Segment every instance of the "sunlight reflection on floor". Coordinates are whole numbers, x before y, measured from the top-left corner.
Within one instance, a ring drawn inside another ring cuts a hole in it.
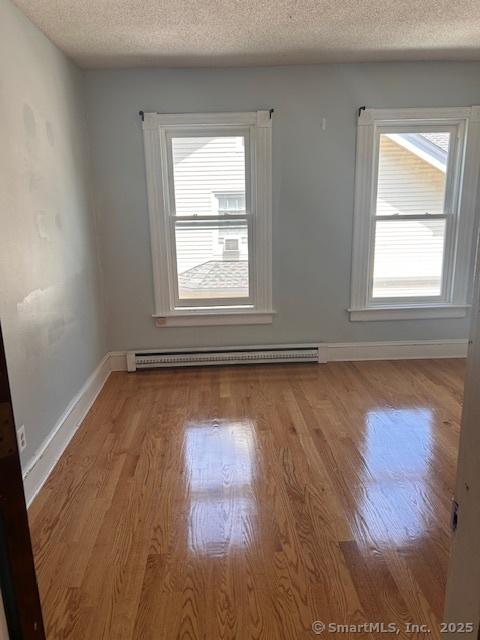
[[[359,489],[358,515],[359,519],[373,535],[376,542],[407,544],[426,535],[433,519],[429,498],[432,484],[432,471],[431,465],[434,455],[435,440],[432,432],[433,414],[431,409],[425,408],[404,409],[384,408],[377,408],[368,412],[365,419],[365,431],[363,443],[360,450],[364,463],[360,474],[361,482]]]
[[[185,430],[185,445],[186,489],[189,502],[188,525],[188,547],[192,553],[220,557],[235,548],[243,548],[248,545],[249,537],[245,535],[246,520],[254,515],[257,507],[253,490],[254,476],[256,472],[254,424],[248,420],[236,421],[217,420],[187,424]]]

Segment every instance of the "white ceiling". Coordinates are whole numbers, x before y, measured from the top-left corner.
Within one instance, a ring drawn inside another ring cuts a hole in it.
[[[52,40],[82,67],[173,66],[245,66],[352,61],[480,59],[480,1],[476,0],[276,0],[268,2],[264,0],[15,0],[17,4]]]

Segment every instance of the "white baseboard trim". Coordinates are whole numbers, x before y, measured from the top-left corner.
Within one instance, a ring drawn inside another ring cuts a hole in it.
[[[111,357],[108,352],[87,380],[81,389],[72,400],[60,418],[48,437],[39,448],[23,473],[24,479],[24,489],[27,505],[29,506],[46,481],[51,472],[84,419],[104,385],[111,372]]]
[[[28,507],[42,487],[99,394],[112,371],[127,371],[126,350],[107,353],[60,418],[49,436],[36,453],[24,472],[24,488]],[[325,362],[346,361],[445,358],[466,358],[468,341],[461,339],[447,340],[398,341],[340,343],[322,343]]]
[[[117,351],[109,353],[110,359],[110,365],[111,371],[127,371],[126,351]]]
[[[448,340],[388,341],[376,342],[326,343],[326,361],[353,361],[376,360],[419,359],[462,358],[467,357],[468,339],[450,339]]]

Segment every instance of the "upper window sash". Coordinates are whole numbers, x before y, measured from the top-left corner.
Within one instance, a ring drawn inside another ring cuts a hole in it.
[[[383,125],[375,124],[375,145],[374,166],[372,176],[372,213],[376,215],[379,161],[380,155],[380,139],[382,134],[405,134],[412,133],[416,130],[420,133],[448,132],[450,136],[446,172],[444,207],[442,214],[458,214],[458,199],[464,147],[465,131],[465,121],[439,125],[432,125],[430,120],[425,122],[399,126]],[[387,216],[378,216],[386,220]]]
[[[244,139],[245,159],[245,214],[236,214],[244,216],[254,212],[254,208],[252,200],[252,185],[254,181],[254,158],[252,158],[251,132],[250,128],[244,128],[228,127],[224,125],[213,128],[205,127],[201,127],[187,129],[173,128],[168,129],[165,136],[167,157],[168,174],[167,187],[168,191],[167,200],[169,208],[168,214],[173,217],[177,216],[179,218],[186,219],[186,215],[178,215],[176,211],[175,195],[174,166],[173,157],[172,140],[176,138],[191,137],[199,138],[204,137],[215,137],[230,136],[240,137]],[[215,215],[213,213],[202,217],[209,219]],[[191,217],[195,219],[201,219],[201,215],[192,215]],[[230,218],[230,214],[218,214],[218,218],[226,215]]]
[[[403,310],[423,308],[418,317],[429,317],[425,310],[429,306],[435,309],[434,317],[439,317],[439,307],[466,307],[471,278],[472,251],[475,222],[475,200],[479,168],[480,122],[480,107],[428,109],[366,109],[360,113],[358,125],[355,188],[354,234],[351,290],[351,319],[376,319],[370,311],[379,311],[378,319],[389,319],[385,309],[395,309],[392,318],[401,319]],[[374,237],[377,221],[381,221],[422,218],[422,215],[388,216],[376,215],[378,179],[379,143],[381,133],[408,133],[416,129],[423,132],[446,131],[451,132],[445,191],[445,200],[443,214],[425,216],[426,219],[446,219],[442,295],[436,296],[407,298],[403,297],[385,298],[372,298]],[[403,317],[416,317],[409,311]]]

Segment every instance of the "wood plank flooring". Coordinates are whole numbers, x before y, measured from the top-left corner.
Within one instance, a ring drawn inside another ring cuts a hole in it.
[[[449,546],[449,513],[454,481],[465,363],[460,360],[439,360],[187,369],[113,374],[29,512],[33,542],[48,639],[108,640],[282,640],[314,638],[313,621],[345,625],[390,622],[400,625],[399,638],[439,638]],[[393,636],[370,628],[364,634],[327,629],[318,638],[372,638]],[[407,633],[403,625],[409,622],[430,626],[431,634]]]

